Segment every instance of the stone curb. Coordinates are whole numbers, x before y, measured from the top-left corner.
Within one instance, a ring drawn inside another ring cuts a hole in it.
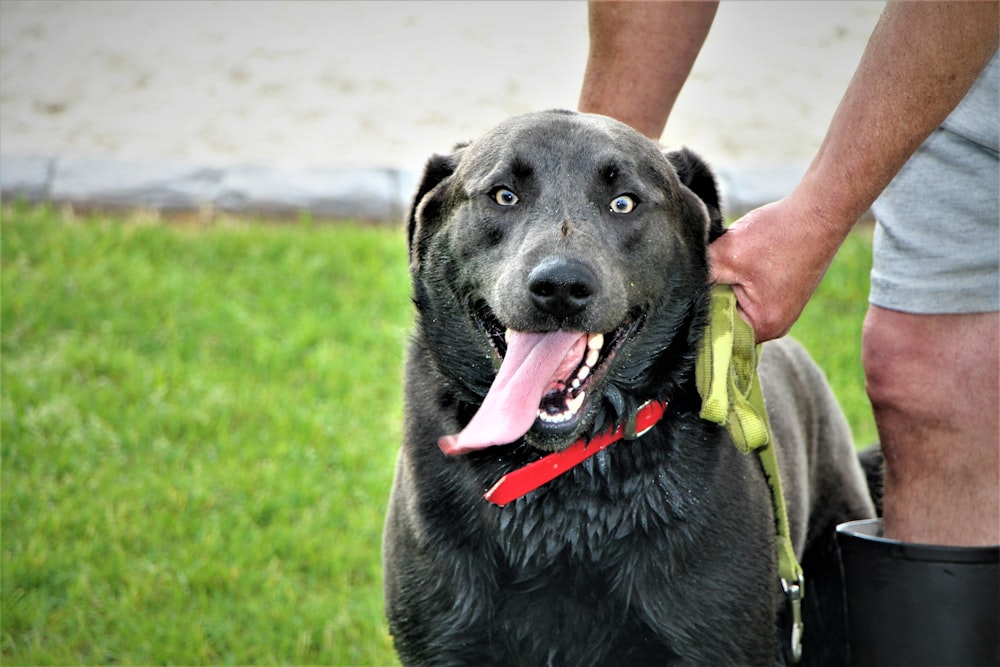
[[[148,162],[95,158],[27,156],[0,156],[0,197],[5,201],[20,199],[35,203],[46,202],[71,205],[82,210],[154,210],[169,213],[197,212],[284,218],[307,214],[322,220],[348,219],[385,224],[401,224],[417,184],[419,172],[392,168],[301,168],[248,165],[217,167],[178,162]],[[786,195],[805,171],[804,166],[779,165],[754,168],[717,168],[725,212],[733,217]]]

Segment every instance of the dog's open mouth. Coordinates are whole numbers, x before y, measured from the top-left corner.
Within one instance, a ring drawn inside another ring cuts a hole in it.
[[[585,342],[585,348],[582,355],[582,360],[578,360],[580,355],[571,351],[564,359],[560,367],[553,375],[547,392],[543,395],[537,415],[539,421],[545,425],[558,426],[566,424],[578,416],[586,396],[585,385],[593,375],[600,362],[607,362],[607,357],[600,356],[604,345],[604,335],[599,333],[582,336],[574,343],[574,350]],[[509,336],[514,334],[508,330]]]
[[[562,330],[540,333],[523,332],[505,328],[484,304],[474,309],[474,316],[501,361],[496,377],[476,415],[460,433],[442,437],[438,444],[447,455],[461,454],[492,446],[512,443],[530,431],[550,436],[570,435],[578,430],[587,412],[588,398],[598,395],[599,386],[617,352],[636,327],[636,319],[630,317],[611,332],[595,333]]]

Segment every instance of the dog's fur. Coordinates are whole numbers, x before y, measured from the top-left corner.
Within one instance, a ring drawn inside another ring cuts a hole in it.
[[[557,111],[516,116],[470,144],[429,161],[409,219],[410,263],[417,320],[406,367],[404,435],[384,535],[385,598],[391,631],[402,662],[417,665],[632,665],[655,664],[756,665],[786,662],[789,620],[776,569],[775,528],[771,497],[757,457],[737,451],[724,428],[701,420],[693,367],[710,288],[706,248],[723,231],[715,182],[707,166],[689,150],[665,154],[652,142],[610,118]],[[847,424],[821,372],[794,341],[765,344],[761,373],[778,452],[795,548],[806,570],[805,664],[843,663],[846,638],[833,539],[836,523],[874,515],[865,482],[854,453]],[[503,328],[541,332],[559,329],[619,334],[618,347],[590,388],[579,421],[561,431],[535,426],[515,443],[448,457],[438,447],[439,438],[464,428],[483,401],[497,372]],[[664,418],[639,440],[618,442],[550,483],[502,508],[486,503],[482,493],[507,472],[629,418],[649,398],[669,401]],[[583,268],[589,287],[584,305],[550,309],[533,294],[528,278],[540,264],[554,261]],[[629,213],[611,209],[623,193],[636,205]],[[498,204],[498,188],[516,194],[515,205]]]

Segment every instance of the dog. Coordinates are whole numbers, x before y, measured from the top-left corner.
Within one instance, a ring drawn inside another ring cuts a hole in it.
[[[383,559],[386,612],[396,651],[405,665],[763,665],[791,663],[788,639],[792,620],[778,576],[773,501],[758,457],[738,452],[724,427],[701,419],[694,369],[711,289],[707,245],[724,232],[715,177],[702,159],[687,149],[670,152],[621,123],[605,117],[558,110],[516,116],[449,154],[430,158],[416,193],[408,221],[409,260],[416,317],[405,368],[404,435],[384,526]],[[837,523],[875,515],[848,427],[823,374],[794,340],[765,343],[759,370],[775,441],[794,548],[806,572],[803,664],[844,664],[846,632],[834,537]],[[484,499],[484,493],[508,473],[632,423],[650,400],[662,407],[662,418],[632,440],[617,441],[526,494],[501,506]]]

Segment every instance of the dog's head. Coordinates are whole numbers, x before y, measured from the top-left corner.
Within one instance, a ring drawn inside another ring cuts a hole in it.
[[[687,150],[664,154],[654,142],[611,118],[551,110],[514,117],[450,155],[431,158],[416,195],[409,222],[410,263],[421,336],[460,408],[461,434],[442,438],[442,449],[453,454],[521,440],[539,449],[556,450],[629,418],[643,401],[668,399],[687,381],[708,287],[707,243],[723,230],[713,174],[697,156]]]

